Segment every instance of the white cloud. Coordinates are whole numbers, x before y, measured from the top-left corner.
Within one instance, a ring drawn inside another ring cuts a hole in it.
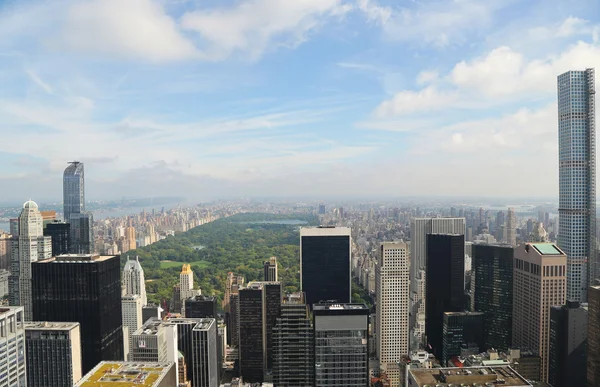
[[[25,72],[34,83],[42,89],[48,94],[53,94],[53,91],[51,87],[45,82],[32,70],[26,70]]]
[[[438,79],[440,74],[436,71],[430,70],[424,70],[419,73],[417,77],[417,83],[418,85],[422,85],[432,83]]]
[[[357,0],[357,5],[358,9],[362,11],[365,15],[368,21],[377,23],[382,25],[388,22],[392,15],[392,8],[385,6],[381,6],[377,4],[372,0]]]
[[[334,16],[342,15],[350,9],[339,0],[297,0],[291,1],[269,0],[250,0],[238,3],[235,7],[225,7],[206,10],[198,10],[185,14],[181,20],[181,27],[197,32],[205,43],[204,50],[209,57],[216,60],[225,58],[235,53],[246,55],[251,59],[258,59],[266,50],[281,46],[295,46],[305,41],[308,34],[319,28],[324,18]]]
[[[452,92],[440,91],[433,86],[429,86],[419,91],[403,91],[394,95],[392,99],[383,102],[375,109],[375,116],[381,118],[392,116],[424,112],[443,109],[453,105],[457,100],[457,95]]]
[[[561,37],[567,37],[578,34],[583,34],[590,33],[589,22],[586,20],[579,18],[570,16],[562,22],[556,31],[556,36]]]
[[[93,53],[160,62],[196,58],[200,56],[193,43],[181,34],[175,21],[167,14],[158,2],[151,0],[93,0],[77,2],[68,11],[60,40],[55,42],[58,46],[81,52]]]

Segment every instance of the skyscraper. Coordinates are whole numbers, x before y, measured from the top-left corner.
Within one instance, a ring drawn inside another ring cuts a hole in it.
[[[54,221],[46,225],[45,229],[43,230],[44,236],[47,236],[51,238],[51,252],[52,256],[67,254],[70,252],[70,224],[58,221]]]
[[[427,243],[426,284],[426,320],[425,331],[430,348],[436,357],[441,361],[443,344],[443,330],[444,312],[460,312],[464,310],[464,236],[457,234],[427,234]]]
[[[123,284],[125,288],[125,294],[135,295],[139,295],[143,306],[147,305],[147,296],[145,286],[145,281],[144,272],[142,267],[139,261],[137,255],[134,261],[127,257],[127,261],[124,267],[123,272]]]
[[[474,291],[474,311],[484,312],[485,345],[486,349],[494,348],[505,352],[512,346],[512,320],[513,280],[513,268],[514,248],[508,245],[472,244],[472,251],[473,256],[472,263],[471,287]]]
[[[595,125],[595,82],[594,69],[587,69],[583,71],[569,71],[558,76],[558,120],[559,142],[559,219],[558,244],[567,256],[567,299],[571,301],[587,302],[587,289],[599,275],[595,252],[596,202],[596,148]]]
[[[189,264],[185,264],[182,266],[182,270],[180,274],[180,298],[182,310],[185,307],[184,302],[185,299],[195,296],[198,292],[193,290],[194,286],[193,272]]]
[[[121,297],[123,327],[128,327],[127,336],[122,339],[128,341],[128,346],[125,348],[131,349],[132,345],[132,334],[138,330],[143,325],[142,312],[142,301],[140,296],[136,294],[127,294]],[[129,353],[124,353],[124,359],[128,361]]]
[[[273,381],[275,386],[307,386],[312,385],[314,378],[313,328],[307,305],[305,303],[303,293],[295,293],[284,298],[281,308],[281,312],[273,331]]]
[[[2,327],[0,334],[0,352],[2,360],[0,363],[0,386],[27,387],[25,347],[24,312],[23,307],[18,307],[0,307],[0,327]]]
[[[333,304],[321,303],[313,305],[314,332],[315,348],[315,387],[336,386],[369,386],[368,326],[369,309],[363,304]]]
[[[41,259],[51,258],[51,238],[43,236],[43,224],[42,217],[36,203],[32,201],[27,201],[24,205],[18,220],[19,229],[18,238],[12,240],[11,251],[11,274],[9,278],[9,303],[13,306],[24,306],[24,317],[26,321],[31,321],[33,317],[32,310],[32,294],[31,296],[32,283],[31,264]]]
[[[130,349],[130,355],[131,361],[140,362],[156,362],[160,363],[173,362],[177,365],[178,355],[178,346],[177,325],[157,318],[152,318],[136,331],[132,333],[132,341],[133,345]]]
[[[300,262],[301,270],[300,277],[301,289],[306,295],[306,299],[309,306],[317,302],[330,300],[341,303],[347,303],[351,301],[351,235],[350,228],[344,227],[329,227],[321,226],[312,228],[302,227],[300,231]]]
[[[207,387],[218,386],[220,377],[219,371],[217,351],[217,324],[215,319],[202,319],[170,318],[167,322],[177,325],[178,348],[184,355],[187,366],[188,380],[190,380],[192,387]]]
[[[550,315],[549,375],[548,383],[554,387],[585,386],[587,378],[587,338],[588,306],[575,301],[569,302],[564,306],[552,306]]]
[[[217,318],[216,300],[214,296],[197,295],[197,296],[186,299],[184,302],[185,318]]]
[[[506,223],[504,230],[505,236],[504,234],[504,239],[506,243],[512,246],[516,246],[516,219],[515,212],[514,208],[510,207],[507,212]]]
[[[80,327],[79,323],[63,322],[31,322],[25,324],[25,341],[27,368],[27,379],[28,387],[57,387],[72,386],[82,378]]]
[[[596,285],[590,287],[588,293],[588,328],[587,326],[588,340],[587,367],[587,386],[593,386],[600,385],[600,286]]]
[[[411,282],[410,286],[411,298],[411,305],[410,330],[417,341],[420,342],[425,332],[425,294],[427,254],[427,235],[433,233],[446,233],[463,235],[463,242],[466,229],[465,218],[460,217],[458,218],[411,218],[411,241],[410,245],[411,253]]]
[[[120,256],[76,255],[63,255],[32,263],[32,276],[33,316],[35,321],[43,321],[58,322],[67,321],[80,323],[82,352],[82,373],[86,373],[102,360],[123,360],[123,343],[121,297]]]
[[[71,214],[80,214],[85,212],[84,171],[84,164],[77,161],[69,162],[69,166],[64,170],[63,177],[63,195],[64,217],[65,222],[70,222]]]
[[[376,267],[376,279],[377,311],[376,323],[377,341],[377,350],[380,366],[386,373],[391,382],[391,386],[399,386],[401,376],[392,371],[398,369],[397,364],[403,356],[409,355],[409,287],[410,283],[409,278],[410,267],[407,246],[404,242],[383,242],[380,247],[379,261]]]
[[[244,286],[244,277],[235,275],[231,272],[229,272],[226,281],[225,292],[223,302],[223,307],[225,314],[225,320],[227,327],[227,345],[238,347],[239,328],[238,309],[237,307],[239,298],[238,297],[238,290]]]
[[[518,246],[515,251],[513,281],[514,285],[513,296],[513,347],[529,349],[541,357],[541,381],[547,382],[548,375],[550,312],[552,306],[566,304],[566,256],[557,246],[551,243],[526,243]]]
[[[275,257],[271,257],[268,261],[264,261],[263,265],[264,267],[264,281],[278,281],[278,277],[277,258]]]

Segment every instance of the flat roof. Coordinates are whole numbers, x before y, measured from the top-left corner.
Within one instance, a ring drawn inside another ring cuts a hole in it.
[[[351,229],[348,227],[338,227],[320,226],[315,227],[300,227],[300,237],[309,236],[346,236],[350,237],[351,233]]]
[[[114,255],[107,256],[88,254],[63,254],[65,255],[60,255],[50,258],[42,260],[37,261],[36,263],[92,263],[107,260],[118,256]]]
[[[364,304],[360,304],[356,303],[352,304],[346,303],[347,304],[332,303],[334,304],[326,303],[318,303],[313,305],[313,310],[368,310],[368,307]]]
[[[42,322],[25,322],[23,327],[27,330],[71,330],[81,325],[77,322],[50,322],[44,321]]]
[[[434,386],[442,386],[446,387],[450,384],[459,384],[463,383],[472,385],[477,384],[493,383],[505,387],[523,387],[532,386],[529,382],[509,366],[482,366],[480,367],[448,368],[413,368],[409,369],[409,373],[416,382],[416,387],[423,387],[427,385]]]
[[[150,387],[157,386],[159,382],[163,379],[170,369],[174,367],[174,363],[154,363],[134,362],[102,361],[80,380],[75,386],[80,387]]]
[[[530,245],[534,247],[541,255],[564,255],[564,254],[555,244],[551,243],[530,243]]]

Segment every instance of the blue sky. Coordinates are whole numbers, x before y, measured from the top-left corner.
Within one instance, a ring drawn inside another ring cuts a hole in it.
[[[88,199],[127,196],[179,195],[202,200],[226,196],[403,196],[407,195],[498,196],[551,196],[557,194],[556,76],[567,69],[600,68],[600,3],[592,0],[455,0],[433,1],[339,0],[188,0],[58,0],[50,1],[0,1],[0,164],[0,195],[8,200],[61,198],[61,173],[69,159],[85,161]]]

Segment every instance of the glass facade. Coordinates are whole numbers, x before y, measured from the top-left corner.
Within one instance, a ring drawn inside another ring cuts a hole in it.
[[[263,302],[262,287],[257,288],[248,288],[239,290],[239,347],[240,371],[243,378],[246,382],[258,383],[263,381],[263,370],[264,366],[263,355]]]
[[[493,348],[502,351],[507,351],[512,344],[512,315],[513,287],[513,266],[514,250],[513,246],[473,244],[472,249],[472,280],[474,284],[474,311],[484,312],[485,342],[486,349]]]
[[[67,254],[70,252],[70,226],[68,223],[54,222],[48,224],[44,230],[44,236],[51,236],[52,256]]]
[[[444,313],[443,332],[443,339],[442,364],[445,365],[448,360],[454,356],[460,356],[462,347],[477,347],[480,353],[486,350],[484,343],[483,313],[477,312],[462,312],[454,313]]]
[[[84,167],[83,163],[77,162],[70,162],[69,166],[65,170],[63,176],[63,194],[64,216],[65,222],[70,222],[70,218],[71,214],[77,214],[85,212],[84,187]]]
[[[364,387],[369,385],[368,326],[368,319],[369,311],[367,306],[354,304],[334,305],[322,307],[318,303],[313,309],[314,322],[315,386]]]
[[[581,71],[570,71],[558,76],[559,175],[559,222],[558,245],[567,254],[567,300],[585,302],[587,298],[587,288],[599,274],[595,257],[596,191],[596,174],[595,101],[595,83],[594,68]]]
[[[343,303],[351,302],[350,251],[350,235],[333,235],[301,236],[301,290],[306,293],[306,298],[308,306],[321,301],[332,301]]]
[[[425,331],[428,343],[437,359],[441,359],[443,344],[443,324],[444,312],[461,312],[464,308],[464,236],[455,234],[427,234],[427,243],[426,284],[426,299],[425,308],[426,314]]]

